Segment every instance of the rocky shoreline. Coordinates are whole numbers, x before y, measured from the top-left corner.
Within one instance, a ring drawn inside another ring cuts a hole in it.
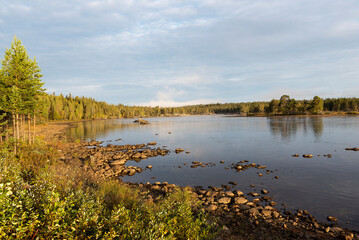
[[[276,202],[269,196],[267,189],[262,189],[260,193],[252,192],[246,195],[239,190],[231,191],[229,186],[216,187],[208,186],[208,188],[198,187],[188,187],[178,186],[164,182],[155,182],[154,184],[122,183],[140,190],[140,194],[145,201],[157,201],[176,189],[181,188],[192,193],[194,197],[200,201],[202,207],[196,210],[206,212],[221,223],[221,233],[218,239],[245,239],[249,237],[257,239],[345,239],[359,239],[359,233],[337,226],[335,217],[327,217],[332,223],[328,225],[318,222],[308,211],[299,209],[295,212],[287,211],[283,212],[275,208]],[[77,165],[87,174],[106,179],[117,179],[121,182],[121,177],[126,175],[131,176],[145,170],[134,166],[124,166],[127,161],[132,160],[137,162],[151,157],[164,156],[171,153],[168,149],[157,147],[155,142],[145,144],[127,145],[112,145],[102,146],[103,142],[94,141],[88,142],[71,140],[64,136],[63,132],[59,131],[56,136],[58,140],[65,139],[67,143],[60,148],[61,155],[60,160],[69,165]],[[267,168],[253,163],[239,162],[230,166],[237,171],[242,171],[248,168],[266,169]],[[205,166],[197,161],[193,166]],[[179,149],[172,152],[180,153],[184,149]],[[233,181],[228,184],[237,185]],[[148,169],[153,168],[149,164]]]

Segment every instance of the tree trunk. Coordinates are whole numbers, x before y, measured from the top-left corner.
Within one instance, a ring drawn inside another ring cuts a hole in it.
[[[21,129],[22,141],[26,142],[25,141],[25,135],[26,137],[25,128],[25,118],[24,120],[25,116],[26,115],[21,115]]]
[[[16,136],[17,134],[16,138],[19,139],[20,139],[19,123],[19,117],[17,113],[16,116]]]
[[[16,154],[16,125],[15,120],[16,122],[15,118],[15,114],[13,112],[12,116],[13,124],[13,133],[14,147],[14,154]]]
[[[36,117],[34,114],[33,121],[33,143],[35,143],[35,138],[36,128],[35,123],[36,125]]]
[[[30,126],[31,122],[30,115],[27,116],[28,124],[28,142],[30,146],[31,144],[31,129],[30,131],[31,124]]]
[[[8,141],[8,123],[6,123],[5,128],[5,141]]]

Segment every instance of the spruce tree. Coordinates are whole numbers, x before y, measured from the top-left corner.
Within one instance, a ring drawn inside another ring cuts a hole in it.
[[[2,96],[0,102],[0,108],[11,115],[13,119],[13,127],[15,132],[16,125],[15,118],[18,118],[18,115],[28,115],[28,119],[31,114],[35,118],[35,111],[37,107],[38,100],[38,96],[43,93],[44,89],[42,87],[44,83],[41,80],[41,71],[35,58],[31,59],[21,41],[15,36],[10,48],[6,49],[4,57],[1,62],[2,66],[0,72],[0,96]],[[16,136],[20,136],[18,132]]]

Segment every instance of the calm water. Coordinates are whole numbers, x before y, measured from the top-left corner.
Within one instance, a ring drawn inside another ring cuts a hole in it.
[[[190,152],[190,154],[172,152],[167,156],[147,159],[140,162],[128,161],[126,165],[144,167],[151,164],[154,168],[130,177],[123,177],[124,181],[137,182],[146,182],[165,181],[179,185],[202,186],[206,187],[210,185],[219,187],[233,180],[239,184],[232,189],[239,189],[246,193],[253,191],[259,192],[263,188],[267,189],[276,202],[280,204],[285,203],[287,209],[294,210],[299,208],[308,210],[321,221],[325,221],[327,215],[338,216],[341,226],[359,230],[359,152],[345,151],[345,147],[359,147],[359,117],[286,117],[264,118],[242,118],[218,116],[195,116],[191,117],[161,118],[148,118],[150,125],[135,125],[131,119],[119,120],[104,120],[79,123],[78,127],[69,130],[69,136],[108,141],[120,138],[124,139],[110,144],[135,144],[156,141],[160,147],[165,146],[170,150],[181,147]],[[246,160],[265,166],[274,173],[266,174],[265,170],[249,169],[243,172],[237,172],[233,169],[225,170],[231,164],[242,160]],[[217,166],[201,168],[190,168],[191,161],[212,162]],[[303,158],[302,154],[313,154],[313,158]],[[332,158],[323,157],[324,154],[332,154]],[[301,154],[298,158],[292,157],[293,154]],[[263,177],[259,177],[257,172],[263,173]],[[251,184],[257,186],[252,189]]]

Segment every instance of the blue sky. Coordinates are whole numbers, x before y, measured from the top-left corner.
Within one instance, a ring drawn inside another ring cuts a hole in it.
[[[300,99],[309,99],[316,95],[323,97],[359,97],[359,0],[221,0],[167,0],[114,1],[70,0],[0,0],[0,53],[2,58],[6,48],[10,47],[14,34],[21,39],[31,57],[36,57],[44,75],[43,79],[49,92],[86,96],[111,103],[122,103],[127,105],[176,106],[203,103],[255,101],[277,98],[284,94]]]

